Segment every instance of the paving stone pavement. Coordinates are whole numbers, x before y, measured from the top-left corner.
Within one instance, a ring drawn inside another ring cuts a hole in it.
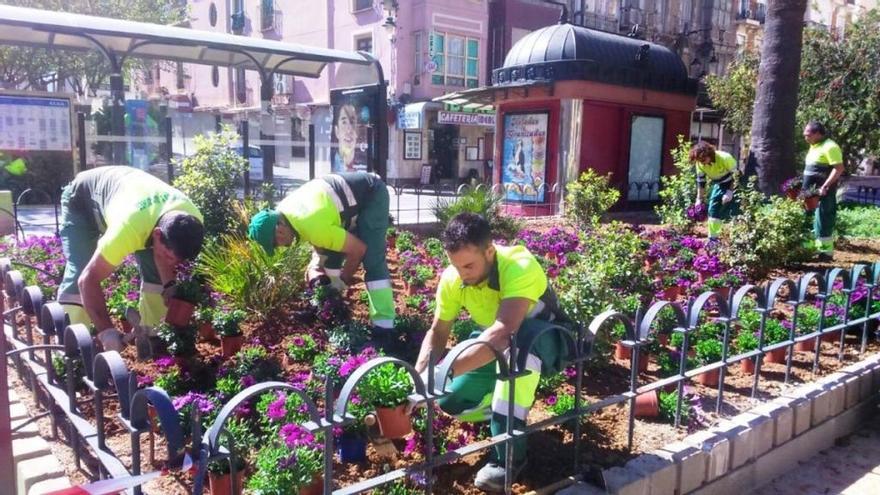
[[[853,495],[880,495],[880,409],[873,419],[866,423],[863,428],[850,436],[840,439],[835,447],[821,452],[804,461],[795,469],[753,492],[756,495],[830,495],[834,494]]]

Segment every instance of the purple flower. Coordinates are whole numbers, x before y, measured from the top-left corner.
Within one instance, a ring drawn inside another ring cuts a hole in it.
[[[577,375],[577,371],[575,367],[567,367],[564,371],[564,374],[568,380],[576,377]]]
[[[245,388],[249,387],[255,384],[257,382],[256,381],[252,375],[245,375],[240,378],[240,384]]]
[[[175,359],[170,356],[162,356],[155,359],[154,362],[158,368],[164,369],[175,365],[176,363]]]
[[[550,396],[546,399],[546,403],[548,406],[552,406],[556,404],[558,400],[557,396],[555,394]]]
[[[298,425],[290,423],[283,425],[279,433],[279,434],[282,439],[289,448],[294,448],[302,446],[312,446],[314,443],[314,436],[309,431]]]
[[[292,342],[295,346],[301,347],[305,345],[305,340],[300,336],[298,335],[293,337]]]
[[[267,409],[266,416],[272,421],[277,421],[281,420],[285,417],[287,413],[285,405],[286,405],[286,395],[279,393],[276,400],[270,403]]]
[[[290,469],[296,465],[298,461],[296,453],[294,451],[290,456],[280,459],[279,460],[277,466],[280,471],[286,470]]]

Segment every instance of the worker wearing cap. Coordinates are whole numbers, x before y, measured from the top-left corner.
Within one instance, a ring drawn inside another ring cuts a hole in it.
[[[310,243],[316,250],[308,273],[310,282],[326,279],[335,287],[341,290],[354,283],[354,274],[363,262],[370,309],[369,313],[374,327],[374,337],[378,341],[394,337],[392,331],[396,314],[393,293],[386,258],[386,236],[389,223],[389,196],[384,182],[374,174],[362,172],[332,174],[309,181],[292,192],[273,209],[262,210],[253,217],[249,226],[249,237],[255,240],[271,255],[277,246],[288,246],[298,239]]]
[[[806,212],[807,218],[813,220],[813,230],[815,238],[815,245],[821,261],[831,261],[833,257],[834,242],[833,237],[836,219],[837,205],[837,183],[844,171],[842,150],[837,143],[827,137],[827,132],[823,123],[812,121],[805,126],[803,134],[810,147],[806,155],[802,189],[817,188],[821,199],[817,208]]]
[[[59,301],[64,307],[73,323],[93,324],[99,332],[98,337],[106,349],[119,350],[122,346],[122,333],[115,329],[108,313],[101,283],[111,275],[127,256],[133,254],[137,261],[141,277],[141,291],[139,305],[142,326],[156,326],[168,311],[162,294],[173,287],[177,266],[182,262],[194,259],[201,249],[204,236],[203,218],[196,206],[181,192],[146,172],[127,166],[107,166],[81,172],[63,189],[61,199],[62,213],[60,234],[66,262],[63,279],[59,287]]]
[[[470,336],[503,353],[508,353],[512,335],[517,334],[518,354],[526,373],[516,379],[512,399],[509,381],[498,378],[499,370],[495,354],[485,345],[470,347],[453,362],[453,379],[446,389],[449,393],[437,400],[441,409],[461,421],[471,422],[488,421],[493,435],[505,434],[511,400],[513,404],[513,428],[523,431],[541,376],[561,372],[572,350],[558,332],[540,333],[551,322],[567,322],[543,269],[535,257],[523,246],[494,245],[489,224],[483,217],[472,213],[461,213],[451,220],[441,236],[443,244],[451,263],[442,274],[436,292],[436,309],[433,323],[423,342],[415,369],[422,374],[426,372],[431,354],[438,355],[445,349],[452,328],[463,308],[481,329]],[[501,444],[493,449],[489,462],[476,474],[474,485],[483,490],[500,491],[504,488],[506,448]],[[522,470],[526,460],[525,437],[513,442],[513,469],[514,477]]]
[[[708,237],[714,239],[719,237],[721,233],[723,222],[729,219],[735,211],[734,195],[735,175],[737,164],[736,159],[727,152],[717,150],[709,142],[701,141],[691,148],[689,158],[696,164],[697,196],[694,204],[699,207],[703,202],[704,190],[708,180],[712,182],[708,202],[708,219],[707,223]]]

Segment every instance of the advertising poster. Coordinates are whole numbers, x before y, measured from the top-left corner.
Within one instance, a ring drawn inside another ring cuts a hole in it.
[[[345,172],[373,170],[372,156],[369,129],[376,129],[377,107],[377,92],[375,87],[362,87],[364,88],[340,89],[331,91],[330,102],[333,109],[333,121],[331,135],[331,160],[333,172]]]
[[[508,200],[538,202],[544,201],[545,191],[542,187],[546,182],[548,113],[523,113],[504,115],[502,170],[502,183]]]
[[[154,145],[141,141],[137,138],[152,137],[158,134],[158,126],[149,114],[149,102],[144,100],[126,100],[125,105],[125,116],[126,134],[132,138],[129,149],[129,164],[142,170],[147,170],[156,151]]]

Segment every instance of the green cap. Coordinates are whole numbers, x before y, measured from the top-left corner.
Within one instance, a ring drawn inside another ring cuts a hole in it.
[[[280,215],[277,211],[270,209],[264,209],[252,217],[248,229],[248,237],[261,245],[266,252],[270,255],[274,254],[275,242],[275,230]]]

